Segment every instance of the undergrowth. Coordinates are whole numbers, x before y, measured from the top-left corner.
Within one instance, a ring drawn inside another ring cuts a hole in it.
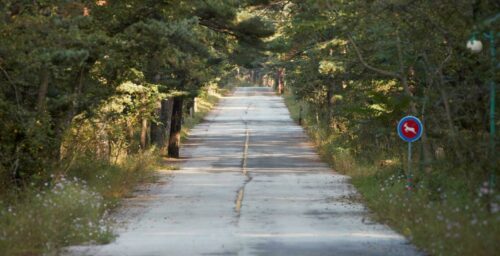
[[[307,106],[295,100],[292,95],[285,95],[285,101],[294,119],[299,120],[300,107],[304,110],[302,114],[302,123],[310,137],[315,143],[322,158],[330,164],[334,170],[352,177],[352,183],[362,195],[365,203],[375,214],[375,218],[379,221],[387,224],[408,238],[411,242],[431,255],[496,255],[500,250],[500,198],[499,192],[491,193],[487,188],[487,184],[478,184],[464,178],[460,174],[468,171],[471,176],[478,167],[471,163],[462,166],[462,170],[453,169],[454,164],[449,163],[447,159],[434,163],[431,170],[420,170],[414,162],[414,178],[416,185],[415,189],[410,193],[405,189],[406,178],[403,155],[396,150],[392,152],[387,152],[364,150],[359,156],[355,156],[342,142],[342,136],[331,131],[328,126],[319,125],[317,120],[312,113],[307,112]],[[489,211],[488,202],[493,202]],[[404,150],[404,143],[401,143],[401,150]]]
[[[111,228],[113,223],[110,214],[120,203],[121,199],[131,194],[136,186],[141,183],[154,181],[156,176],[154,171],[161,163],[159,154],[154,148],[134,154],[127,155],[122,161],[112,162],[104,159],[100,160],[93,155],[76,157],[72,162],[69,168],[58,168],[65,171],[54,171],[50,178],[29,184],[25,184],[14,190],[1,190],[0,199],[0,255],[50,255],[57,254],[61,248],[72,245],[87,244],[101,244],[110,242],[115,238]],[[231,88],[222,89],[214,88],[212,92],[202,91],[198,99],[198,111],[192,116],[185,112],[182,132],[183,139],[187,136],[189,130],[203,120],[204,116],[215,106],[222,94],[228,94]],[[173,169],[178,167],[172,166],[163,166],[162,169]]]
[[[122,164],[112,164],[94,159],[80,159],[63,175],[53,176],[51,180],[40,184],[30,184],[16,191],[11,191],[7,194],[2,195],[2,201],[0,201],[0,255],[27,255],[56,254],[59,249],[65,246],[86,243],[106,243],[111,241],[114,237],[111,227],[111,221],[109,214],[118,204],[120,198],[129,193],[140,182],[152,179],[153,175],[152,171],[157,162],[155,155],[151,151],[131,156]]]

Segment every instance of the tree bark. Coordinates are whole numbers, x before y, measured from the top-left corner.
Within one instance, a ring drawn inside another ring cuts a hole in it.
[[[133,122],[131,118],[128,118],[127,120],[126,129],[127,139],[131,146],[128,147],[128,152],[126,153],[131,153],[136,152],[137,147],[136,146],[136,142],[134,138],[135,131]]]
[[[331,80],[332,81],[328,81],[327,97],[326,101],[328,109],[329,120],[331,120],[333,115],[333,97],[335,89],[335,81]]]
[[[159,150],[161,155],[167,155],[167,148],[168,142],[171,126],[171,121],[173,105],[173,99],[164,99],[160,102],[160,106],[158,110],[159,122],[151,124],[151,139],[152,143],[156,145]]]
[[[148,145],[148,120],[145,118],[142,119],[141,134],[140,139],[141,149],[146,149]]]
[[[169,142],[170,138],[170,134],[172,122],[172,117],[174,101],[173,98],[169,98],[162,101],[162,108],[161,112],[160,119],[165,126],[163,136],[164,134],[164,142],[161,148],[160,149],[160,153],[163,155],[167,155]]]
[[[276,71],[274,76],[273,85],[273,90],[276,90],[277,92],[279,85],[279,73],[280,72]]]
[[[190,118],[191,117],[194,117],[194,98],[190,98],[187,102],[186,106],[189,113]]]
[[[181,131],[182,123],[181,125],[182,119],[183,97],[174,97],[173,103],[172,118],[168,148],[168,157],[179,158],[180,140]]]
[[[399,34],[398,32],[396,37],[397,43],[397,49],[400,69],[399,73],[399,77],[402,84],[405,92],[409,97],[413,98],[413,94],[410,89],[406,69],[403,58],[403,53]],[[423,151],[424,165],[428,164],[432,158],[430,147],[428,140],[426,131],[425,126],[425,121],[423,118],[422,122],[423,122],[424,129],[422,133],[422,137],[421,138]],[[417,115],[418,111],[417,110],[416,103],[411,99],[410,106],[410,110],[413,115]]]
[[[57,153],[57,157],[60,161],[65,159],[67,156],[68,150],[63,143],[63,137],[65,132],[68,127],[70,127],[73,120],[78,110],[79,100],[83,90],[85,77],[88,72],[85,67],[82,67],[78,75],[77,80],[74,87],[74,91],[71,97],[71,103],[65,117],[61,119],[64,120],[56,126],[56,137],[58,141],[59,145],[59,149]]]
[[[403,58],[403,55],[399,33],[397,33],[396,39],[396,43],[399,65],[399,72],[394,72],[374,67],[367,63],[357,45],[351,35],[348,35],[349,42],[351,43],[359,60],[362,64],[366,68],[373,71],[383,75],[395,78],[399,80],[403,86],[404,92],[408,97],[413,97],[413,93],[411,91],[409,87],[407,74],[406,69]],[[428,163],[431,158],[430,147],[425,128],[422,134],[422,140],[424,159],[424,163]],[[412,100],[410,104],[410,111],[413,115],[417,115],[417,110],[415,102]],[[424,119],[423,121],[425,126]]]
[[[49,72],[48,68],[44,68],[42,72],[42,76],[40,86],[38,92],[37,102],[37,106],[36,106],[39,113],[43,112],[45,109],[45,102],[49,84]]]
[[[284,90],[284,70],[283,68],[279,68],[277,73],[278,85],[278,94],[282,94]]]

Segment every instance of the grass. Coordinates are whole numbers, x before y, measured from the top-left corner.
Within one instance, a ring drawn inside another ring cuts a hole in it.
[[[303,116],[303,124],[310,137],[314,141],[321,156],[326,161],[337,171],[352,177],[352,183],[362,195],[364,203],[374,212],[375,218],[379,221],[387,224],[408,238],[413,244],[432,255],[496,255],[500,250],[500,196],[497,191],[495,194],[485,193],[483,188],[471,189],[467,181],[457,174],[464,170],[456,170],[450,169],[451,164],[445,160],[430,173],[422,172],[414,174],[418,185],[410,195],[405,189],[406,179],[402,161],[396,154],[381,157],[379,152],[362,152],[370,157],[359,159],[350,154],[348,150],[339,145],[339,135],[335,135],[326,128],[315,125],[314,117],[306,112]],[[285,100],[293,119],[298,120],[299,116],[300,103],[294,100],[292,95],[286,95]],[[493,198],[493,210],[489,211],[487,206],[488,196]],[[475,167],[473,163],[464,168],[472,174]]]
[[[114,236],[111,227],[112,222],[109,217],[109,213],[119,204],[119,199],[129,194],[138,183],[152,180],[157,160],[153,151],[132,156],[124,163],[117,165],[90,159],[79,159],[65,176],[54,177],[52,182],[46,182],[40,187],[34,184],[17,192],[12,192],[8,195],[3,195],[3,199],[0,203],[0,249],[1,255],[49,255],[56,254],[61,247],[85,243],[107,243],[113,240]]]
[[[100,194],[109,206],[114,207],[119,204],[120,199],[130,194],[137,184],[154,181],[156,177],[154,170],[158,168],[160,159],[156,150],[149,150],[127,157],[124,162],[116,164],[112,164],[106,161],[97,161],[94,159],[81,159],[75,163],[68,173],[68,175],[86,181],[93,190]]]
[[[0,214],[0,225],[2,229],[0,244],[1,255],[37,255],[48,252],[54,252],[62,246],[87,241],[106,242],[113,238],[112,234],[105,224],[107,221],[104,213],[106,208],[102,197],[79,181],[62,180],[51,187],[41,191],[35,190],[29,190],[23,197],[22,201],[2,207]]]
[[[157,151],[153,149],[127,156],[125,160],[118,163],[112,163],[92,157],[81,157],[75,160],[69,169],[62,174],[54,175],[47,182],[29,184],[17,191],[9,191],[0,195],[0,255],[57,255],[61,248],[72,245],[85,244],[101,244],[108,243],[114,239],[112,228],[113,220],[108,216],[120,204],[121,199],[130,195],[138,184],[154,181],[157,175],[155,171],[162,162]],[[228,94],[231,88],[220,89],[213,88],[214,93],[203,92],[198,99],[198,112],[193,116],[185,115],[181,136],[185,139],[190,129],[202,121],[208,112],[215,106],[222,94]],[[162,166],[162,169],[177,170],[179,166]]]

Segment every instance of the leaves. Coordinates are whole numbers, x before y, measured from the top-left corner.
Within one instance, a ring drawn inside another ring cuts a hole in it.
[[[140,127],[142,119],[155,120],[157,102],[172,95],[195,96],[204,85],[228,74],[234,64],[254,65],[263,58],[264,43],[262,39],[274,34],[274,27],[267,21],[253,14],[251,8],[262,5],[266,1],[140,1],[136,0],[112,1],[22,1],[7,0],[0,4],[0,16],[5,17],[0,23],[0,68],[0,84],[8,86],[0,86],[0,153],[0,181],[7,187],[12,185],[12,180],[27,181],[36,173],[48,177],[52,168],[47,162],[53,162],[62,166],[65,159],[69,159],[73,151],[83,148],[103,148],[104,138],[122,140],[108,142],[114,145],[134,145],[134,127]],[[238,52],[246,57],[238,59],[234,57]],[[238,19],[243,11],[246,19]]]

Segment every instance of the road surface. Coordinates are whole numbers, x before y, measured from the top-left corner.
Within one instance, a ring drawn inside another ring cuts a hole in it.
[[[142,210],[132,214],[123,214],[128,217],[126,228],[119,229],[117,240],[105,246],[75,247],[71,249],[71,255],[148,255],[325,255],[421,255],[404,237],[384,225],[368,220],[366,207],[352,199],[357,193],[349,182],[349,177],[336,173],[320,160],[302,129],[292,121],[282,98],[276,96],[269,88],[247,87],[237,89],[232,96],[223,98],[218,106],[208,116],[204,122],[193,129],[181,152],[186,159],[168,180],[137,199]]]

